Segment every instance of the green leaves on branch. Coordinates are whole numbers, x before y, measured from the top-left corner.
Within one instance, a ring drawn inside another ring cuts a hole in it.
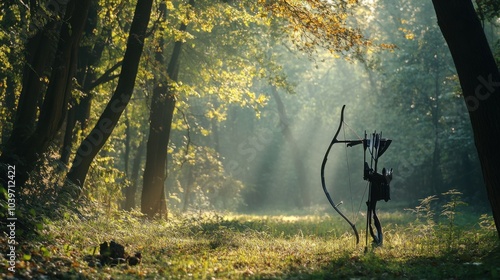
[[[364,37],[361,31],[349,25],[349,22],[353,11],[361,5],[356,0],[332,1],[310,0],[305,1],[293,0],[285,0],[269,1],[261,0],[258,2],[266,7],[266,11],[268,16],[276,17],[283,20],[285,25],[284,29],[291,37],[292,42],[301,50],[309,53],[313,52],[317,46],[322,47],[334,53],[345,55],[360,53],[363,47],[367,47],[371,45],[370,41]]]

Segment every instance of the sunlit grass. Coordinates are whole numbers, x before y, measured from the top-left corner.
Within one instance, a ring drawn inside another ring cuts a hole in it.
[[[69,214],[62,220],[47,223],[38,241],[32,241],[20,247],[17,277],[34,277],[42,274],[66,278],[120,279],[124,278],[167,279],[377,279],[393,279],[494,278],[500,276],[499,242],[489,216],[469,221],[469,225],[457,226],[453,235],[448,234],[450,229],[446,223],[429,223],[416,220],[414,215],[408,212],[382,213],[380,217],[384,224],[384,247],[371,248],[365,253],[363,222],[359,222],[361,241],[357,246],[354,237],[341,219],[332,215],[307,214],[290,216],[284,215],[252,215],[209,213],[184,214],[173,217],[168,221],[148,221],[138,213],[117,212],[110,215],[103,215],[83,220]],[[84,260],[86,255],[99,254],[99,243],[112,240],[123,244],[127,253],[141,252],[143,257],[141,265],[136,266],[120,265],[113,267],[92,267]],[[8,275],[6,269],[2,277]],[[454,240],[447,240],[452,235]]]

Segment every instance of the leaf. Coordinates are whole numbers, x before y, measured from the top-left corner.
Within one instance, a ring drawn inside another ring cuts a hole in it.
[[[50,257],[51,255],[50,251],[44,246],[43,245],[40,249],[41,252],[43,257]]]

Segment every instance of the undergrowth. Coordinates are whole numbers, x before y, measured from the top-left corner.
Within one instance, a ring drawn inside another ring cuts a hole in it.
[[[366,254],[362,243],[357,245],[353,236],[340,218],[324,214],[284,216],[243,215],[199,212],[174,216],[167,220],[148,220],[137,211],[127,212],[94,211],[93,215],[67,214],[55,221],[46,221],[37,239],[18,245],[15,275],[8,271],[8,263],[4,254],[0,259],[0,277],[6,279],[53,279],[226,279],[473,279],[492,279],[500,277],[500,246],[491,215],[486,215],[462,220],[467,206],[461,202],[460,193],[451,191],[442,195],[443,202],[438,205],[436,196],[421,200],[420,205],[405,212],[381,213],[380,218],[384,225],[384,247],[370,247]],[[99,243],[112,240],[123,245],[128,253],[141,252],[143,261],[138,265],[119,264],[115,266],[97,265],[87,262],[89,256],[99,254]],[[2,241],[2,253],[7,251],[6,242]]]

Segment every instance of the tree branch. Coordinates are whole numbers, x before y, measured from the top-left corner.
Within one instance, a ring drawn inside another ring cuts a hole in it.
[[[102,76],[98,78],[87,87],[86,86],[83,90],[84,92],[88,92],[100,85],[119,77],[119,74],[112,75],[113,72],[122,65],[122,61],[120,61],[117,63],[105,72]]]

